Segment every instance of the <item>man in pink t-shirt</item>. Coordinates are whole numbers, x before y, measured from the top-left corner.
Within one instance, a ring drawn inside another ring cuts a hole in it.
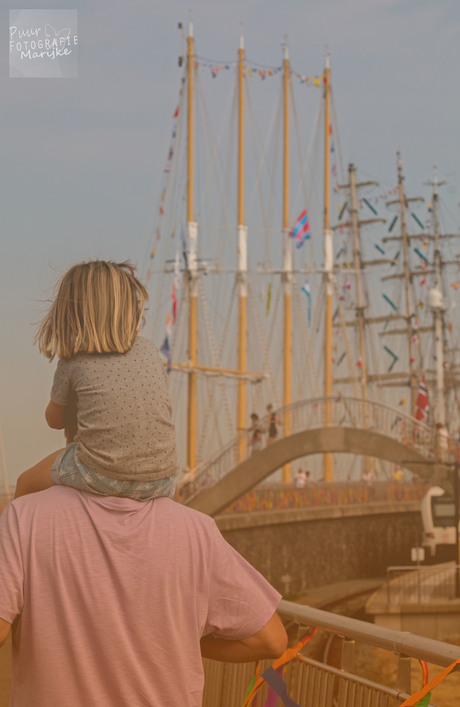
[[[212,519],[164,497],[141,503],[127,498],[101,497],[60,485],[44,491],[16,499],[0,517],[0,646],[5,640],[13,622],[13,677],[10,707],[79,707],[94,705],[101,707],[198,707],[202,700],[203,681],[202,656],[239,663],[280,655],[286,647],[286,633],[275,611],[281,596],[223,539]]]

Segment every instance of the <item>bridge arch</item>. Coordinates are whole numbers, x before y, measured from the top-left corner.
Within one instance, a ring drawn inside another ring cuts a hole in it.
[[[282,466],[301,457],[328,452],[369,456],[396,463],[412,471],[419,476],[439,485],[452,492],[452,470],[447,466],[436,462],[434,455],[435,442],[433,430],[393,408],[366,400],[339,397],[334,399],[319,399],[297,403],[281,411],[280,416],[290,414],[293,434],[278,440],[254,455],[238,463],[236,455],[241,436],[227,446],[221,454],[201,467],[200,475],[211,474],[215,483],[210,488],[202,488],[199,494],[188,502],[191,507],[211,515],[215,515]],[[395,431],[395,420],[403,426],[403,435],[400,429]],[[330,413],[331,424],[325,425],[325,416]],[[212,471],[214,467],[220,467],[217,473]],[[326,414],[326,405],[331,406]]]

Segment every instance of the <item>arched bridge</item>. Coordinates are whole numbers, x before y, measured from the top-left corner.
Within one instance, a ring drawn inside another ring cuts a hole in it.
[[[397,409],[374,401],[339,396],[335,398],[321,398],[298,402],[279,410],[281,420],[289,420],[291,432],[289,436],[282,437],[264,449],[241,461],[242,438],[247,435],[246,446],[250,450],[248,433],[242,433],[222,449],[217,455],[198,466],[193,472],[194,490],[189,495],[183,494],[183,501],[192,507],[213,516],[217,514],[272,473],[284,465],[300,457],[328,452],[345,453],[374,457],[395,463],[434,483],[441,485],[452,493],[452,471],[450,466],[457,453],[457,449],[450,449],[444,452],[443,464],[437,457],[436,431]]]

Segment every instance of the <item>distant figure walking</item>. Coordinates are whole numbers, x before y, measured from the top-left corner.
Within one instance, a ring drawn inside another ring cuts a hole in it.
[[[294,482],[295,488],[304,488],[307,484],[307,477],[305,471],[303,471],[300,467],[295,477],[294,478]]]
[[[259,417],[254,411],[251,416],[251,426],[248,428],[251,433],[250,443],[251,449],[251,456],[262,449],[263,441],[263,434],[262,425]]]
[[[373,473],[370,469],[366,469],[362,474],[361,476],[361,480],[364,484],[368,486],[372,486],[374,481],[374,477]]]
[[[274,412],[272,404],[268,404],[266,409],[268,414],[268,432],[267,445],[271,444],[275,440],[278,435],[278,426],[280,422],[278,415]]]

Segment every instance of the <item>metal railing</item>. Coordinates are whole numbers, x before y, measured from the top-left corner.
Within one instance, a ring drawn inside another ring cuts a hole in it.
[[[289,697],[303,707],[397,707],[422,685],[412,685],[411,670],[411,658],[426,661],[442,667],[450,665],[460,657],[460,647],[401,631],[397,631],[283,600],[279,607],[279,613],[287,621],[298,627],[319,628],[326,632],[316,636],[306,648],[311,648],[317,638],[325,644],[324,661],[302,654],[288,664],[283,677],[287,685]],[[255,664],[235,665],[205,661],[205,687],[203,707],[232,707],[242,704],[246,690],[254,674]],[[397,668],[394,686],[389,686],[358,673],[355,657],[357,643],[380,649],[397,656]],[[342,641],[339,665],[330,665],[326,663],[330,639],[335,636]],[[264,704],[267,688],[261,691],[260,704]],[[261,672],[270,665],[270,661],[264,661]],[[436,705],[430,702],[431,707]]]
[[[398,409],[378,402],[352,397],[338,397],[318,398],[294,403],[279,410],[278,414],[281,419],[288,416],[291,424],[290,435],[306,430],[317,429],[329,426],[345,426],[367,430],[374,430],[399,442],[422,454],[429,460],[436,461],[437,451],[437,439],[435,430]],[[234,468],[240,461],[241,442],[245,438],[249,456],[251,452],[251,433],[247,431],[241,433],[220,450],[218,454],[201,463],[190,473],[193,480],[188,493],[185,487],[181,498],[182,502],[189,502],[201,489],[218,481]],[[457,445],[449,439],[449,448],[443,452],[443,462],[452,463],[457,455]],[[261,428],[268,429],[268,416],[261,420]],[[282,438],[283,430],[281,422],[279,429]]]
[[[446,563],[441,565],[425,566],[411,566],[387,567],[387,574],[386,591],[388,604],[426,603],[456,599],[456,573],[460,571],[460,566],[453,563]]]

